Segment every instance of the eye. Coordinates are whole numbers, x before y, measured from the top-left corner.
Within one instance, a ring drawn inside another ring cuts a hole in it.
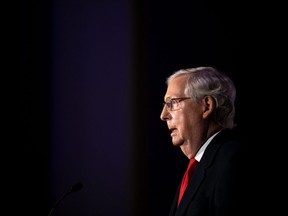
[[[173,109],[174,109],[178,106],[179,102],[179,100],[177,99],[172,99],[168,102],[170,103],[170,107]]]
[[[173,106],[177,106],[178,104],[178,100],[176,99],[171,99],[171,102]]]
[[[177,98],[173,98],[167,101],[168,102],[163,102],[164,107],[166,104],[167,106],[170,111],[174,111],[174,110],[178,109],[180,102],[188,99],[192,99],[188,97],[181,97]]]

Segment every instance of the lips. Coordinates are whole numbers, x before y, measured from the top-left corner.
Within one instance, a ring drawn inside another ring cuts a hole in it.
[[[170,131],[170,135],[173,136],[176,132],[177,129],[175,128],[169,128]]]

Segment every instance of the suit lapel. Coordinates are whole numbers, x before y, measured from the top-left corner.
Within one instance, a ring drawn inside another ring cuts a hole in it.
[[[177,212],[177,207],[178,199],[180,188],[180,183],[177,189],[176,193],[172,202],[172,203],[170,211],[169,216],[175,216],[176,210]]]
[[[191,178],[188,185],[186,190],[182,198],[181,202],[177,208],[177,198],[179,194],[179,186],[177,192],[175,200],[174,198],[173,206],[178,209],[176,209],[176,213],[175,216],[179,216],[184,215],[185,211],[189,204],[194,198],[197,191],[201,183],[205,178],[205,174],[208,168],[210,167],[218,149],[221,144],[220,140],[223,140],[223,136],[227,133],[223,131],[226,131],[224,130],[218,134],[211,142],[208,146],[201,160]]]
[[[190,180],[186,190],[178,207],[175,216],[178,216],[183,215],[191,200],[193,200],[194,197],[198,188],[203,180],[205,175],[205,169],[201,169],[201,167],[198,167],[197,168],[193,174],[193,175]],[[200,164],[198,165],[200,166]],[[178,194],[179,196],[179,193]],[[177,203],[176,204],[177,206]]]

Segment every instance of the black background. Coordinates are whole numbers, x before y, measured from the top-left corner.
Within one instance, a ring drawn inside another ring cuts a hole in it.
[[[265,211],[275,214],[281,202],[273,199],[274,193],[278,191],[282,181],[283,147],[285,143],[282,138],[286,115],[285,97],[280,97],[286,90],[285,86],[286,69],[284,65],[286,58],[286,41],[284,31],[287,26],[279,5],[273,3],[233,1],[149,1],[129,1],[127,6],[131,24],[130,38],[131,56],[131,82],[129,99],[131,122],[125,126],[131,130],[130,142],[137,143],[137,147],[133,147],[130,155],[132,164],[130,172],[132,181],[129,206],[127,211],[119,212],[115,209],[115,215],[124,215],[128,212],[132,215],[167,215],[177,185],[182,175],[186,160],[180,150],[173,148],[165,125],[159,118],[164,94],[166,89],[165,78],[174,71],[183,68],[205,65],[213,66],[229,74],[234,81],[238,91],[236,106],[236,120],[244,134],[242,139],[247,140],[247,149],[253,156],[253,170],[246,174],[259,184],[255,188],[260,197],[255,197],[255,202],[267,204],[263,196],[272,198],[276,206],[270,204]],[[23,189],[17,198],[23,206],[23,211],[30,215],[47,215],[56,197],[50,197],[49,174],[51,119],[51,107],[53,63],[53,20],[57,19],[53,13],[54,1],[22,1],[21,9],[22,81],[22,119],[20,152],[22,156],[18,166],[15,190]],[[74,215],[83,215],[80,204]],[[96,205],[86,212],[93,214]],[[102,4],[109,4],[117,1],[103,1]],[[117,193],[115,195],[111,202],[117,201]],[[84,1],[88,6],[90,1]],[[80,1],[73,2],[81,5]]]

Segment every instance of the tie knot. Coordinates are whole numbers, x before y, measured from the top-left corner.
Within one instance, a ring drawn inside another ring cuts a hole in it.
[[[189,162],[187,170],[189,177],[190,177],[194,170],[195,170],[196,166],[198,163],[198,162],[195,158],[191,158]]]

